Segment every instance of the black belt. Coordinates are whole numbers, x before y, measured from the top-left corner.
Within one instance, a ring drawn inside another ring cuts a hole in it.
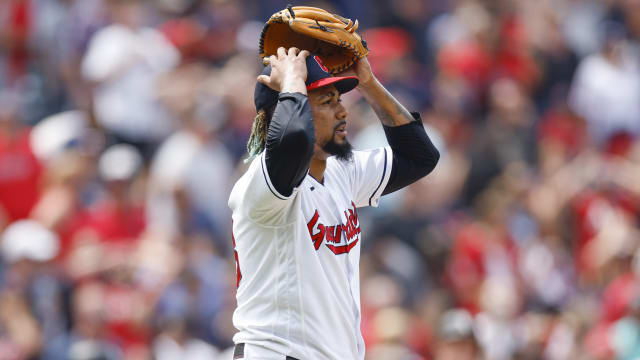
[[[239,343],[235,345],[233,359],[235,360],[244,358],[244,350],[245,344],[243,343]],[[297,360],[299,359],[290,356],[286,356],[285,360]]]

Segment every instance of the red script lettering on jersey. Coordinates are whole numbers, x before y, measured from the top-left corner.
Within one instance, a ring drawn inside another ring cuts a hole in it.
[[[240,268],[237,250],[236,251],[236,246],[235,237],[232,230],[231,234],[232,238],[236,268],[236,288],[239,288],[239,284],[242,278],[242,274]]]
[[[319,249],[323,242],[336,255],[347,253],[359,242],[360,227],[355,204],[351,202],[353,209],[344,210],[346,222],[342,224],[332,225],[326,225],[320,222],[320,215],[317,209],[307,225],[310,236],[316,250]],[[342,235],[344,232],[344,238]]]

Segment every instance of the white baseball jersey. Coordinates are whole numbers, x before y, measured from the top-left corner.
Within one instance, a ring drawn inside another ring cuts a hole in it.
[[[234,337],[233,342],[259,346],[262,350],[260,359],[283,359],[285,355],[301,359],[364,359],[365,348],[360,328],[361,319],[359,265],[361,238],[357,207],[376,206],[390,176],[392,157],[391,149],[387,147],[368,151],[354,151],[353,161],[340,161],[333,157],[327,158],[323,185],[308,174],[297,189],[289,196],[280,195],[270,182],[263,153],[252,162],[248,170],[236,183],[230,195],[229,205],[233,213],[233,229],[238,287],[237,292],[237,307],[233,316],[233,324],[239,331]]]

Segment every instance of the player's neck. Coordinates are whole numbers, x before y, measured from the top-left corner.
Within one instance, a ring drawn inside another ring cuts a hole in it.
[[[326,166],[326,159],[321,158],[317,158],[315,155],[311,160],[309,168],[309,174],[316,180],[320,183],[323,184],[324,178],[324,173]]]

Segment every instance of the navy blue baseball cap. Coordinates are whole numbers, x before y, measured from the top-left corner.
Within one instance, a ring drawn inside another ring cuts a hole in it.
[[[356,76],[336,77],[332,76],[323,64],[321,59],[317,55],[311,54],[306,58],[307,70],[307,78],[305,83],[308,91],[330,85],[334,85],[338,91],[342,94],[354,89],[358,83],[358,79]],[[263,109],[267,109],[276,104],[278,100],[278,92],[257,81],[254,94],[254,100],[256,111]],[[271,66],[267,65],[261,74],[268,75],[271,73]]]

